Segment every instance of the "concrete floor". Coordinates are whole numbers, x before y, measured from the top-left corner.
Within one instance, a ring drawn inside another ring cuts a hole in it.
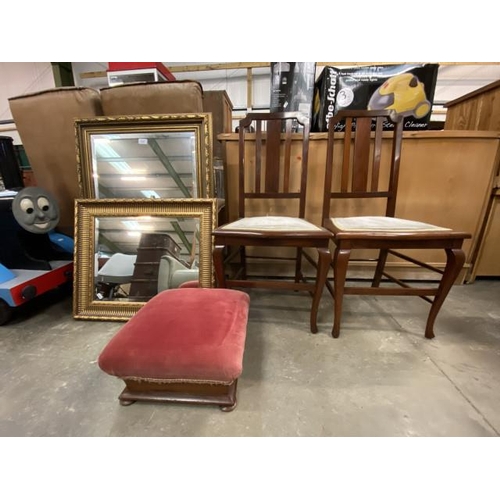
[[[41,298],[0,329],[0,436],[499,436],[500,429],[500,281],[478,280],[473,284],[454,287],[436,321],[436,339],[428,340],[423,337],[425,319],[429,305],[420,299],[408,297],[347,297],[340,339],[331,338],[332,304],[328,293],[323,296],[319,318],[319,334],[313,335],[308,330],[309,297],[303,293],[264,291],[250,291],[251,303],[243,372],[238,389],[239,406],[231,413],[223,413],[217,407],[137,403],[129,407],[120,406],[117,399],[124,383],[102,372],[95,363],[99,353],[123,323],[72,320],[70,297],[52,293]]]

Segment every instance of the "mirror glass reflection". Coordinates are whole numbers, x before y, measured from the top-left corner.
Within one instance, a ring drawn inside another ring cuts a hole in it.
[[[130,217],[97,217],[95,223],[94,300],[103,301],[145,302],[162,290],[179,287],[182,283],[199,279],[199,217],[140,216]]]
[[[196,132],[179,130],[168,132],[112,133],[95,133],[90,136],[92,175],[96,198],[196,198],[199,194],[197,183],[197,155]]]
[[[93,118],[75,119],[77,169],[81,199],[183,199],[212,198],[214,190],[212,155],[212,122],[210,113],[155,115],[108,116]]]

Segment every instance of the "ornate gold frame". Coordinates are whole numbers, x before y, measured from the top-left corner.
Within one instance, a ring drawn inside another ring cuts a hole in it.
[[[212,235],[216,222],[216,199],[203,199],[80,199],[75,200],[75,253],[73,291],[73,315],[75,319],[127,321],[146,303],[142,302],[127,302],[99,301],[94,299],[94,266],[96,217],[131,217],[158,216],[187,218],[185,217],[199,218],[199,283],[201,287],[208,288],[214,285],[214,277],[212,259],[213,240]]]
[[[214,183],[212,149],[212,113],[195,113],[189,114],[109,116],[75,120],[77,171],[81,198],[96,198],[94,185],[92,167],[91,134],[117,134],[122,133],[195,132],[196,137],[198,198],[211,198],[214,194]]]

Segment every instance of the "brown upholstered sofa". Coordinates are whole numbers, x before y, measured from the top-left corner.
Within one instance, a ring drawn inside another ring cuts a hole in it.
[[[74,199],[79,197],[79,190],[76,165],[74,118],[89,118],[102,115],[100,96],[98,90],[81,87],[62,87],[10,98],[9,103],[13,118],[33,171],[37,185],[49,191],[57,200],[60,206],[60,219],[58,230],[69,235],[73,235],[74,219]]]
[[[52,193],[59,203],[61,215],[58,230],[72,237],[74,230],[74,199],[80,197],[76,164],[76,157],[74,120],[78,118],[139,114],[203,113],[203,90],[199,81],[178,81],[130,84],[104,88],[99,91],[95,89],[82,87],[63,87],[9,98],[9,103],[13,117],[34,174],[36,184]]]

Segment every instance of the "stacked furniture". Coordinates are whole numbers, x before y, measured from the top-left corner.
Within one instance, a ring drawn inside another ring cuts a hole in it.
[[[157,294],[160,263],[162,257],[168,255],[179,260],[181,248],[168,234],[158,233],[142,233],[137,251],[134,272],[131,281],[129,296],[132,299],[139,301],[146,301]]]

